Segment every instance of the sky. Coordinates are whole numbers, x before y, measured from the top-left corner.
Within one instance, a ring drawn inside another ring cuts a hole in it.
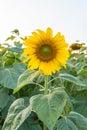
[[[18,29],[23,37],[31,35],[31,32],[35,31],[36,29],[40,29],[45,31],[47,27],[51,27],[53,30],[54,36],[57,32],[61,32],[65,37],[66,41],[70,44],[76,41],[77,40],[81,41],[79,42],[87,43],[87,0],[0,0],[0,42],[2,42],[9,36],[11,31],[15,29]]]

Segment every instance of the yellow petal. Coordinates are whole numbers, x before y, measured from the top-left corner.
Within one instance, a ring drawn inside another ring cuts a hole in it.
[[[46,39],[46,35],[44,31],[38,29],[37,31],[39,32],[40,38],[44,41]]]
[[[33,36],[33,38],[37,38],[35,39],[40,40],[40,37],[38,33],[36,32],[32,32]]]
[[[25,48],[23,53],[22,56],[30,55],[31,54],[35,53],[35,49],[33,48]]]
[[[28,68],[33,69],[37,69],[39,67],[40,61],[38,59],[34,58],[30,60],[28,64]]]
[[[48,27],[46,31],[46,35],[47,39],[52,39],[53,33],[52,29]]]
[[[39,68],[44,74],[45,75],[50,75],[51,73],[51,69],[49,68],[49,64],[46,62],[41,62]]]
[[[59,31],[54,37],[53,40],[56,41],[60,38],[61,34]]]

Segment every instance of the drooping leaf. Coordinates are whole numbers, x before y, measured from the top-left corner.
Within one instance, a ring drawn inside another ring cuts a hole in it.
[[[18,130],[18,129],[24,121],[28,118],[31,113],[31,107],[29,105],[29,99],[27,98],[21,98],[17,100],[11,105],[11,107],[9,109],[8,114],[4,123],[2,130]]]
[[[14,89],[17,85],[17,81],[20,74],[23,73],[26,67],[24,64],[14,64],[13,66],[8,68],[9,67],[0,68],[0,84],[4,87]]]
[[[73,83],[79,86],[87,87],[87,85],[82,82],[79,78],[74,76],[70,74],[64,73],[65,74],[61,73],[59,74],[60,78]]]
[[[14,89],[14,93],[15,93],[25,86],[26,85],[30,84],[37,75],[38,77],[39,72],[38,74],[38,71],[32,70],[33,71],[28,70],[27,69],[24,73],[19,76],[18,81],[17,87]]]
[[[51,130],[53,130],[53,126],[54,127],[57,120],[60,116],[63,111],[64,107],[66,103],[67,98],[66,94],[64,90],[60,91],[56,91],[50,94],[44,95],[42,94],[36,95],[32,97],[31,97],[30,101],[30,105],[31,105],[34,112],[36,112],[40,120],[43,121],[44,124]]]

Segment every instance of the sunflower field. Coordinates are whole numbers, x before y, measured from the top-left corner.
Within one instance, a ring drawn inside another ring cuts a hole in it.
[[[69,46],[66,41],[64,36],[59,32],[54,36],[51,28],[47,28],[46,31],[40,30],[39,29],[34,32],[29,36],[21,37],[18,29],[14,29],[9,37],[6,38],[5,42],[0,44],[0,130],[87,130],[87,47],[85,43],[81,43],[77,41]]]

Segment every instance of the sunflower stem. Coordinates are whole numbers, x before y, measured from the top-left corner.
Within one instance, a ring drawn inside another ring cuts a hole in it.
[[[44,94],[47,94],[48,92],[48,76],[45,76],[45,87]]]
[[[44,87],[45,85],[44,94],[46,94],[48,93],[48,76],[45,76],[45,83]],[[43,123],[43,130],[47,130],[47,128]]]
[[[47,130],[46,126],[44,124],[43,126],[43,130]]]

